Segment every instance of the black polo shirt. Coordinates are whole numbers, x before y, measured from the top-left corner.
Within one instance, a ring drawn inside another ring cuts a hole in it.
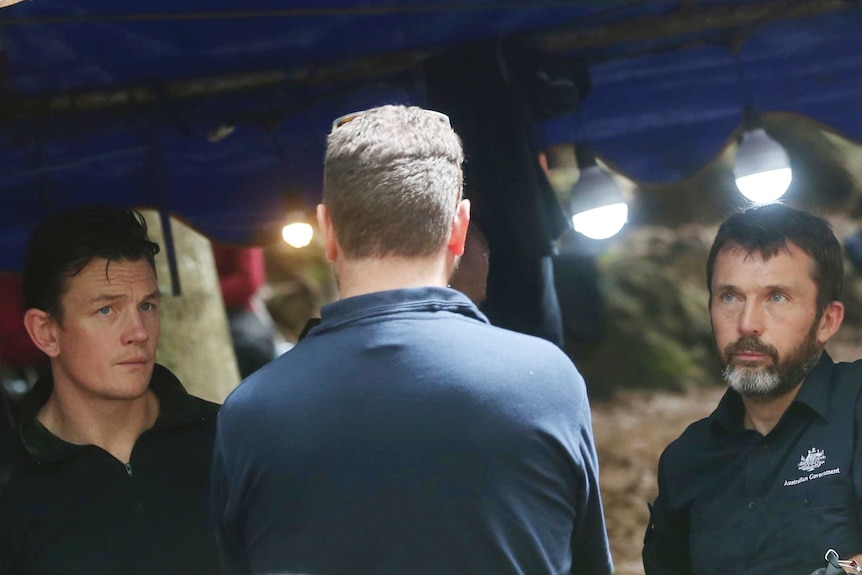
[[[860,525],[860,495],[862,491],[862,415],[859,408],[862,389],[862,362],[835,364],[824,351],[820,361],[805,380],[797,396],[773,430],[766,436],[743,427],[744,406],[738,393],[728,389],[712,415],[693,424],[663,452],[659,465],[659,490],[645,538],[644,561],[646,575],[699,574],[807,574],[824,565],[824,552],[833,547],[844,558],[862,552],[862,529]]]
[[[154,426],[139,436],[127,465],[97,446],[68,444],[50,433],[33,418],[26,419],[20,433],[0,443],[5,452],[0,463],[0,574],[103,574],[178,575],[215,573],[218,566],[208,504],[208,475],[218,406],[188,395],[173,374],[157,364],[150,386],[160,401],[160,414]]]

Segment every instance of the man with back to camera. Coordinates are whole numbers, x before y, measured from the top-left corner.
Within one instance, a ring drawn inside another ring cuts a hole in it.
[[[79,208],[51,217],[38,227],[29,240],[23,275],[26,329],[37,346],[50,357],[50,375],[35,383],[30,411],[25,411],[19,433],[6,438],[0,449],[11,450],[12,462],[0,467],[0,574],[210,574],[217,570],[217,555],[207,496],[210,461],[218,406],[188,395],[174,375],[154,362],[159,333],[159,289],[156,279],[154,257],[160,248],[148,238],[144,217],[132,210],[96,206]]]
[[[834,363],[823,348],[844,321],[842,249],[827,222],[818,217],[780,204],[770,204],[732,215],[720,226],[707,261],[710,318],[729,388],[712,415],[695,423],[664,451],[659,464],[659,492],[646,533],[643,556],[646,575],[709,574],[807,574],[824,565],[824,554],[832,547],[845,559],[862,553],[862,472],[858,471],[862,462],[862,412],[860,408],[862,364]]]
[[[342,299],[322,308],[322,321],[288,353],[250,377],[228,399],[219,417],[213,468],[213,502],[225,573],[396,574],[488,573],[496,575],[570,573],[605,575],[612,571],[598,487],[598,471],[584,382],[567,357],[547,341],[493,327],[463,294],[445,287],[463,247],[469,222],[469,203],[462,199],[462,145],[444,115],[414,107],[384,106],[336,120],[327,142],[323,199],[317,214],[328,259],[332,262]]]

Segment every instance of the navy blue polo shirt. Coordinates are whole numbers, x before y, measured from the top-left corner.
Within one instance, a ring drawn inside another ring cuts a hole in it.
[[[598,471],[584,382],[568,358],[548,341],[493,327],[466,297],[454,290],[432,287],[387,291],[347,298],[323,307],[322,320],[296,347],[246,380],[233,392],[220,413],[213,468],[213,503],[226,573],[311,573],[317,575],[562,574],[609,575],[612,571],[598,485]]]
[[[832,547],[844,558],[862,552],[862,529],[860,525],[860,495],[862,491],[862,418],[859,405],[862,386],[862,362],[834,364],[826,352],[805,380],[797,396],[768,436],[743,427],[744,406],[738,393],[728,389],[712,415],[693,424],[663,452],[659,465],[659,490],[645,538],[644,561],[646,575],[689,574],[807,574],[824,565],[824,553]]]

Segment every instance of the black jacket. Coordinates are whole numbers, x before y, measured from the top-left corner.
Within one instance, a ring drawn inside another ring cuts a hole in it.
[[[139,436],[127,465],[97,446],[68,444],[50,433],[34,417],[26,418],[19,432],[0,441],[0,575],[96,574],[153,575],[215,573],[217,562],[208,504],[208,478],[218,405],[190,396],[171,372],[156,364],[150,386],[160,401],[160,414],[154,426]],[[36,393],[50,391],[51,381],[37,382]]]

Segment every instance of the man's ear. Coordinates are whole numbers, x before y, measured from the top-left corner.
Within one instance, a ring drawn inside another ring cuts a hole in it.
[[[448,245],[448,250],[452,256],[459,256],[463,255],[470,218],[470,201],[466,199],[462,199],[457,205],[451,233]]]
[[[843,303],[839,301],[831,301],[825,308],[819,323],[817,330],[817,342],[821,345],[825,345],[828,340],[836,333],[843,323],[845,309]]]
[[[323,240],[326,258],[332,263],[337,259],[340,249],[327,206],[321,203],[316,207],[316,216]]]
[[[51,358],[57,357],[60,354],[59,343],[56,336],[57,324],[54,318],[46,312],[35,308],[31,308],[26,311],[24,317],[24,325],[31,339],[39,349]]]

